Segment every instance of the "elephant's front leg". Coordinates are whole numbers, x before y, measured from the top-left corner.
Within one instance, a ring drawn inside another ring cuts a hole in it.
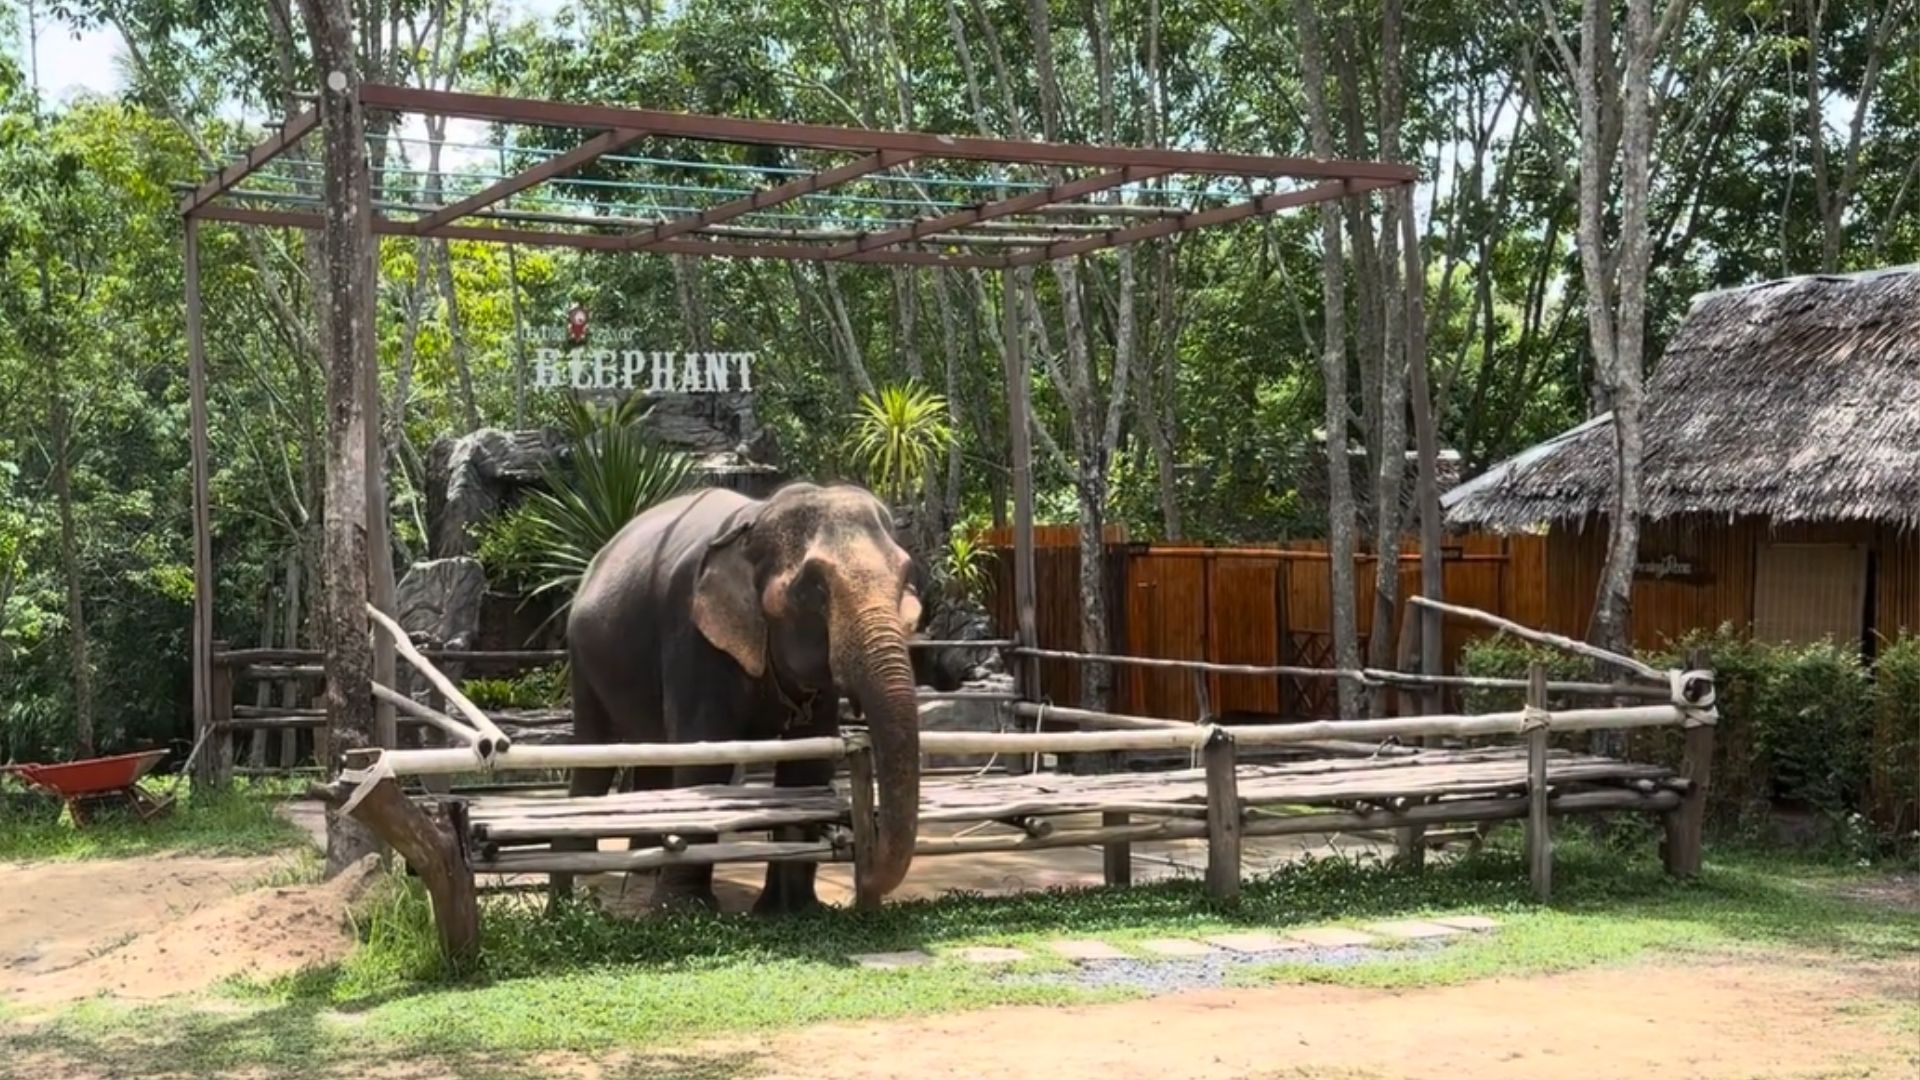
[[[763,891],[754,908],[756,914],[789,913],[809,910],[820,906],[815,889],[818,864],[809,862],[769,862]],[[780,761],[775,768],[775,784],[776,788],[823,787],[832,785],[834,762],[824,760]],[[822,833],[818,827],[788,826],[773,830],[774,840],[815,840]]]

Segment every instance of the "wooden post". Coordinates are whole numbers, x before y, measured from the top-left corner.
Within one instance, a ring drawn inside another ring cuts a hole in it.
[[[199,219],[190,215],[185,219],[185,298],[188,347],[194,587],[190,649],[193,695],[194,739],[207,755],[213,736],[213,575],[210,532],[210,473],[206,366],[199,258]],[[211,778],[213,772],[203,764],[194,771],[194,781],[199,784]]]
[[[1234,737],[1224,729],[1214,729],[1202,751],[1206,777],[1208,856],[1206,878],[1209,894],[1219,901],[1238,899],[1240,888],[1242,808],[1237,788],[1236,751]]]
[[[382,778],[353,809],[350,815],[402,856],[428,889],[441,946],[446,957],[457,966],[470,962],[478,952],[480,933],[480,916],[468,852],[462,811],[438,800],[424,808],[407,799],[391,777]]]
[[[1017,281],[1014,270],[1003,270],[1002,275],[1003,334],[1012,480],[1014,497],[1014,586],[1017,629],[1015,634],[1021,647],[1037,648],[1031,432],[1029,426],[1030,377],[1024,349]],[[1024,700],[1041,700],[1037,659],[1019,656],[1015,665],[1016,688]]]
[[[284,592],[286,600],[285,623],[282,634],[284,647],[290,650],[298,647],[301,617],[299,548],[297,544],[288,553],[285,571]],[[290,770],[296,765],[298,731],[288,727],[280,735],[280,767]],[[281,682],[281,698],[283,707],[292,708],[298,706],[299,680],[289,677]]]
[[[1402,866],[1417,870],[1423,868],[1426,851],[1426,827],[1422,825],[1407,825],[1395,829],[1395,861]],[[1396,658],[1398,670],[1410,672],[1422,632],[1419,610],[1408,608],[1403,613]],[[1429,688],[1423,687],[1416,691],[1407,687],[1400,687],[1393,690],[1397,714],[1401,716],[1418,715],[1421,704],[1429,697]],[[1438,742],[1430,736],[1417,740],[1424,745]]]
[[[1549,728],[1545,720],[1547,701],[1547,674],[1544,664],[1536,662],[1529,669],[1528,710],[1539,710],[1538,715],[1529,718],[1525,736],[1527,741],[1529,810],[1526,832],[1526,843],[1531,881],[1537,899],[1544,903],[1551,898],[1552,859],[1548,801],[1547,762]]]
[[[851,791],[851,811],[854,848],[856,907],[861,910],[878,910],[881,905],[881,896],[870,888],[872,877],[872,861],[877,850],[878,834],[871,745],[864,736],[849,740],[848,761]]]
[[[1685,727],[1681,775],[1689,784],[1679,807],[1665,815],[1663,853],[1665,867],[1670,875],[1685,878],[1697,876],[1702,866],[1703,837],[1710,783],[1714,738],[1714,724],[1704,723]],[[1687,662],[1690,670],[1703,670],[1708,660],[1703,651],[1697,649],[1688,653]]]
[[[1105,884],[1109,886],[1129,886],[1132,882],[1131,844],[1123,841],[1103,845],[1103,867]],[[1102,827],[1126,826],[1131,819],[1127,812],[1102,812]]]
[[[232,780],[234,734],[229,724],[233,718],[234,672],[232,665],[215,661],[211,664],[209,686],[210,710],[203,734],[205,741],[196,760],[193,779],[197,787],[216,788]],[[227,650],[226,642],[215,641],[210,659]]]

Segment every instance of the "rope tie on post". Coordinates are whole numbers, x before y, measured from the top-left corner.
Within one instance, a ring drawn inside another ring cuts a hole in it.
[[[1531,705],[1525,705],[1522,710],[1521,734],[1526,734],[1551,726],[1551,718],[1548,710]]]
[[[1689,729],[1717,724],[1717,690],[1712,671],[1673,669],[1667,673],[1672,702],[1683,714],[1682,726]]]
[[[355,785],[352,792],[339,809],[338,814],[343,817],[350,815],[357,806],[382,780],[394,778],[396,774],[383,752],[376,757],[370,765],[363,769],[355,770],[343,769],[339,778]]]

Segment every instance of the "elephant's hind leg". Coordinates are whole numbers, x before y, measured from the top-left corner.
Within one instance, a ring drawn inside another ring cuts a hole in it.
[[[572,688],[576,742],[603,741],[610,730],[605,707],[575,671]],[[583,767],[572,770],[568,793],[570,798],[603,796],[611,789],[617,769],[610,767]],[[572,898],[574,875],[570,873],[553,873],[549,879],[549,905],[557,905]],[[563,838],[552,841],[551,850],[585,852],[594,851],[597,845],[592,838]]]

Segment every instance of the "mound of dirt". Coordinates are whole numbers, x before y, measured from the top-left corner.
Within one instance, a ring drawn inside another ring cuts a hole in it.
[[[203,990],[231,976],[271,977],[338,960],[353,946],[347,912],[379,873],[378,857],[371,856],[329,881],[314,885],[261,888],[210,903],[83,962],[21,981],[16,999],[44,1003],[71,1000],[103,993],[123,999],[148,999]]]

